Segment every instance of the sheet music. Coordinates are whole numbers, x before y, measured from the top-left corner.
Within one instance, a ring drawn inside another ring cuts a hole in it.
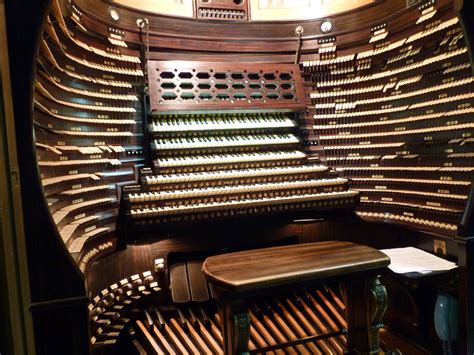
[[[391,261],[389,267],[393,272],[401,274],[416,272],[423,274],[427,274],[431,272],[447,271],[458,267],[456,263],[448,261],[424,251],[413,247],[408,247],[404,248],[400,248],[386,249],[380,250],[390,257]]]

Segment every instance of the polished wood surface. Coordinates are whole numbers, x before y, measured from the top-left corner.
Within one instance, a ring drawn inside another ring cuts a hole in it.
[[[83,203],[78,200],[93,197],[108,190],[86,190],[84,178],[65,191],[73,190],[73,186],[83,185],[75,194],[82,194],[77,198],[71,195],[50,198],[53,192],[57,194],[61,187],[70,183],[64,180],[47,186],[44,191],[39,183],[39,173],[61,172],[62,177],[77,171],[89,174],[104,171],[100,185],[125,181],[136,178],[131,168],[126,174],[113,176],[109,173],[116,170],[141,164],[132,150],[119,156],[124,159],[120,169],[116,165],[104,168],[88,153],[83,159],[91,164],[77,164],[79,167],[68,168],[80,155],[75,152],[63,153],[62,156],[41,147],[41,160],[33,147],[34,137],[38,143],[49,136],[52,145],[76,143],[79,146],[97,145],[98,139],[87,138],[87,134],[107,137],[111,133],[124,134],[122,126],[110,127],[109,119],[130,119],[130,112],[115,113],[102,121],[96,111],[104,107],[129,109],[129,104],[117,97],[128,94],[128,88],[103,87],[94,81],[97,79],[128,81],[126,70],[144,69],[143,53],[139,52],[145,33],[137,28],[136,20],[145,14],[121,8],[121,22],[112,22],[107,11],[110,3],[79,0],[72,2],[77,10],[75,19],[65,18],[64,34],[59,16],[51,16],[46,25],[38,64],[36,86],[42,86],[41,93],[50,92],[60,103],[42,96],[38,101],[43,107],[45,102],[50,101],[49,111],[55,115],[36,109],[35,130],[32,129],[31,90],[21,90],[35,80],[33,71],[38,44],[41,18],[50,0],[30,7],[27,0],[7,3],[9,55],[19,69],[11,73],[15,113],[23,118],[15,121],[17,140],[23,143],[18,146],[20,177],[28,177],[22,185],[22,198],[24,202],[25,232],[27,236],[28,264],[30,268],[31,289],[38,353],[86,353],[89,343],[81,338],[78,330],[87,336],[87,328],[79,326],[87,321],[85,306],[71,303],[64,307],[64,299],[73,299],[86,294],[83,288],[84,278],[91,287],[86,293],[95,295],[103,288],[136,272],[152,269],[155,257],[164,257],[166,262],[169,253],[173,261],[173,254],[182,251],[209,254],[229,251],[229,244],[238,251],[272,239],[253,229],[252,233],[243,233],[246,222],[210,236],[205,229],[194,230],[176,240],[174,231],[160,237],[158,244],[127,245],[127,249],[102,259],[102,256],[115,249],[111,241],[114,233],[98,234],[84,244],[83,253],[77,257],[80,265],[84,264],[85,277],[77,270],[72,258],[68,255],[48,209]],[[446,21],[450,17],[451,0],[438,0],[434,5],[438,12],[433,19],[414,25],[423,10],[416,6],[407,9],[405,0],[384,1],[383,3],[333,17],[336,57],[373,50],[377,51],[370,57],[371,68],[363,68],[367,61],[346,61],[322,70],[312,68],[305,78],[310,78],[306,85],[308,92],[335,94],[349,85],[316,86],[339,78],[351,80],[354,77],[376,74],[418,63],[439,54],[433,52],[443,51],[435,46],[446,38],[445,47],[456,50],[455,35],[449,28],[398,48],[385,51],[385,46],[409,35],[430,29],[437,21]],[[320,31],[321,20],[289,21],[283,23],[249,23],[246,25],[224,21],[198,21],[159,16],[150,18],[150,60],[210,61],[210,62],[240,61],[243,62],[288,63],[293,62],[297,45],[294,30],[297,25],[304,25],[302,60],[315,61],[333,57],[319,52],[322,46],[319,40],[328,39]],[[459,299],[464,331],[460,332],[460,343],[474,343],[468,339],[471,328],[472,260],[466,257],[470,254],[468,245],[463,245],[456,239],[437,234],[443,231],[426,228],[418,234],[415,230],[399,230],[395,219],[388,219],[384,213],[383,222],[386,225],[377,233],[370,233],[376,229],[375,224],[364,225],[357,232],[348,226],[345,233],[324,227],[324,233],[319,233],[319,227],[297,226],[281,232],[279,237],[295,236],[297,240],[343,237],[354,242],[371,243],[374,247],[416,244],[428,250],[433,250],[433,237],[447,243],[448,255],[459,254],[460,280]],[[458,81],[460,70],[450,70],[462,61],[434,63],[427,68],[426,82],[403,85],[399,94],[395,93],[391,100],[399,99],[398,95],[413,94],[422,87],[432,86],[429,83],[442,80]],[[354,126],[371,120],[367,115],[341,122],[344,124],[355,124],[348,130],[336,131],[336,127],[328,127],[339,146],[345,136],[367,134],[365,126]],[[320,98],[313,105],[345,104],[350,107],[351,96],[354,100],[374,100],[377,96],[369,92],[339,95],[344,100]],[[403,191],[394,197],[405,196],[413,200],[412,194],[405,193],[404,185],[392,182],[374,185],[370,197],[396,193],[389,191],[398,188]],[[373,26],[385,25],[389,36],[386,40],[369,44]],[[95,222],[87,220],[73,233],[82,239],[90,231],[101,230]],[[400,173],[368,174],[369,179],[400,179]],[[123,30],[122,41],[129,47],[113,46],[111,34]],[[333,110],[323,107],[310,110],[308,117],[327,114]],[[356,176],[359,188],[371,190],[365,175]],[[59,67],[68,69],[68,73],[52,66],[44,42],[47,44]],[[114,145],[123,145],[126,137],[99,139]],[[413,313],[400,311],[400,298],[390,292],[392,298],[398,299],[396,313],[407,318]],[[140,138],[142,122],[126,130]],[[371,142],[382,139],[383,126],[367,130],[378,135]],[[411,70],[396,76],[402,80],[422,72]],[[397,56],[422,47],[420,52],[406,59]],[[434,145],[419,143],[436,159]],[[350,155],[349,163],[340,163],[357,168],[362,166]],[[416,220],[418,216],[410,216],[410,211],[396,210],[405,218]],[[452,178],[427,172],[425,179]],[[168,277],[164,272],[160,285],[167,292]],[[367,103],[367,111],[381,108],[379,103]],[[41,309],[59,300],[62,308]],[[127,63],[125,54],[142,60],[141,62]],[[431,94],[421,98],[402,99],[410,102],[431,99]],[[442,187],[434,193],[455,195],[451,187],[449,193]],[[116,216],[107,214],[101,221],[108,224]],[[431,342],[418,330],[417,341]],[[338,159],[345,154],[344,149],[328,157]],[[446,105],[445,111],[453,110],[461,104],[453,101],[452,106]],[[410,185],[411,191],[423,193],[420,185]],[[80,126],[64,118],[72,117],[83,121]],[[471,26],[465,25],[464,37],[468,41]],[[414,154],[414,149],[402,150],[397,155]],[[74,320],[76,326],[71,329],[62,325]],[[400,119],[411,113],[394,114],[393,118]],[[332,126],[331,119],[316,123]],[[442,79],[437,73],[449,67]],[[423,312],[421,326],[429,321]],[[95,203],[87,211],[97,213]],[[65,312],[65,308],[77,308],[77,312]],[[403,324],[419,324],[405,318]],[[368,85],[356,85],[355,89],[365,89]],[[391,87],[382,97],[390,97]],[[105,52],[94,52],[87,45]],[[364,302],[354,294],[351,299]],[[78,40],[87,46],[79,46],[74,40]],[[70,339],[74,339],[75,346],[69,346]],[[94,78],[92,82],[84,82],[85,78]],[[64,58],[64,52],[75,57]],[[402,132],[402,127],[389,126]],[[328,158],[328,165],[337,165]],[[419,297],[426,306],[426,297]],[[373,149],[368,154],[380,154]],[[86,181],[95,187],[96,181]],[[376,209],[377,215],[386,211]],[[455,93],[455,89],[441,95]],[[362,292],[367,285],[359,285]],[[344,71],[354,68],[355,73]],[[383,221],[372,216],[375,222]],[[358,104],[356,109],[366,109]],[[403,163],[413,160],[403,158]],[[443,216],[433,222],[443,221]],[[442,347],[431,344],[433,349]],[[86,103],[89,110],[82,109]]]
[[[266,53],[280,54],[284,52],[293,56],[297,46],[294,31],[301,24],[304,28],[302,55],[303,60],[312,59],[320,46],[318,40],[325,36],[320,29],[322,19],[299,21],[292,21],[268,22],[260,22],[238,23],[231,26],[224,21],[198,21],[181,18],[158,16],[149,17],[150,23],[150,46],[161,49],[151,53],[151,58],[156,60],[189,60],[188,54],[197,55],[205,51],[212,55],[238,55],[246,61],[252,60],[252,56],[259,52],[271,59]],[[416,7],[407,9],[405,0],[393,0],[378,3],[337,15],[332,18],[333,30],[330,35],[335,36],[339,55],[347,48],[367,43],[371,27],[387,22],[390,33],[396,33],[401,28],[412,26],[418,15]],[[76,0],[75,5],[82,11],[81,22],[86,28],[93,28],[95,32],[108,36],[108,28],[119,28],[125,31],[125,41],[139,43],[141,38],[135,21],[143,16],[126,9],[121,10],[121,20],[117,23],[110,19],[107,10],[108,4],[86,0]],[[439,0],[439,7],[449,6],[451,0]],[[204,58],[191,58],[191,60],[208,60]],[[170,53],[162,48],[174,49]],[[168,59],[167,55],[173,56]]]
[[[257,292],[273,296],[283,291],[286,287],[323,279],[343,278],[347,289],[347,331],[348,335],[347,352],[351,354],[375,354],[380,352],[378,330],[382,327],[381,320],[386,308],[387,295],[385,287],[381,285],[374,273],[390,264],[390,259],[380,251],[369,247],[346,242],[330,241],[269,248],[224,254],[207,258],[203,265],[203,272],[217,292],[224,340],[224,354],[240,354],[248,351],[251,320],[244,301],[249,293],[254,297]],[[338,334],[326,334],[325,336],[332,337]],[[282,337],[278,342],[285,343]],[[358,273],[357,278],[353,273]]]
[[[203,271],[207,278],[215,285],[231,291],[248,291],[324,278],[340,276],[346,274],[382,268],[390,264],[390,259],[384,253],[372,248],[347,242],[329,241],[330,242],[311,243],[261,249],[211,256],[203,263]]]
[[[206,62],[188,61],[147,61],[149,88],[151,112],[168,111],[195,110],[252,109],[267,109],[303,110],[309,102],[305,94],[299,65],[293,64],[246,63],[225,61],[221,63],[213,61]]]

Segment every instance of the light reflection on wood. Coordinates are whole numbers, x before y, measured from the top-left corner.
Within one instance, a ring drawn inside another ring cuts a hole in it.
[[[277,9],[296,8],[300,8],[302,7],[307,8],[311,6],[311,1],[309,0],[259,0],[258,7],[260,9]]]
[[[130,8],[148,12],[152,13],[168,15],[180,17],[193,17],[193,0],[125,0],[113,0],[112,2],[118,5],[122,5]]]
[[[267,21],[300,20],[307,19],[322,18],[361,7],[376,2],[376,0],[249,0],[250,10],[250,19],[256,21]],[[193,8],[193,0],[113,0],[112,3],[130,8],[153,13],[181,17],[194,17]]]
[[[376,2],[375,0],[249,0],[250,6],[251,19],[255,21],[296,20],[318,18],[322,18],[339,13],[355,9]]]

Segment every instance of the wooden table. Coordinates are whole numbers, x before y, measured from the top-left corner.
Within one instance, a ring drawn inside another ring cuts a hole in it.
[[[245,301],[249,299],[285,291],[299,287],[336,280],[344,282],[347,287],[348,353],[375,354],[380,353],[378,331],[381,326],[381,319],[385,311],[387,295],[385,289],[378,280],[378,273],[391,263],[389,257],[377,250],[369,247],[346,242],[330,241],[268,248],[218,255],[207,258],[203,265],[203,272],[216,291],[219,302],[224,341],[224,350],[226,354],[239,354],[246,353],[248,348],[250,321]]]

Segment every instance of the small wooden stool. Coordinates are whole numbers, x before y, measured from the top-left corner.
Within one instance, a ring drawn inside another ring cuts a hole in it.
[[[348,336],[347,351],[351,354],[376,354],[380,353],[378,332],[382,325],[381,320],[386,308],[387,295],[385,288],[378,280],[378,273],[391,263],[389,257],[376,249],[347,242],[330,241],[268,248],[212,256],[206,259],[203,265],[203,272],[214,288],[218,297],[223,334],[225,354],[244,354],[248,352],[250,320],[245,301],[258,297],[287,291],[299,286],[309,286],[335,280],[343,282],[347,285],[347,304]],[[328,334],[328,338],[337,334]]]

